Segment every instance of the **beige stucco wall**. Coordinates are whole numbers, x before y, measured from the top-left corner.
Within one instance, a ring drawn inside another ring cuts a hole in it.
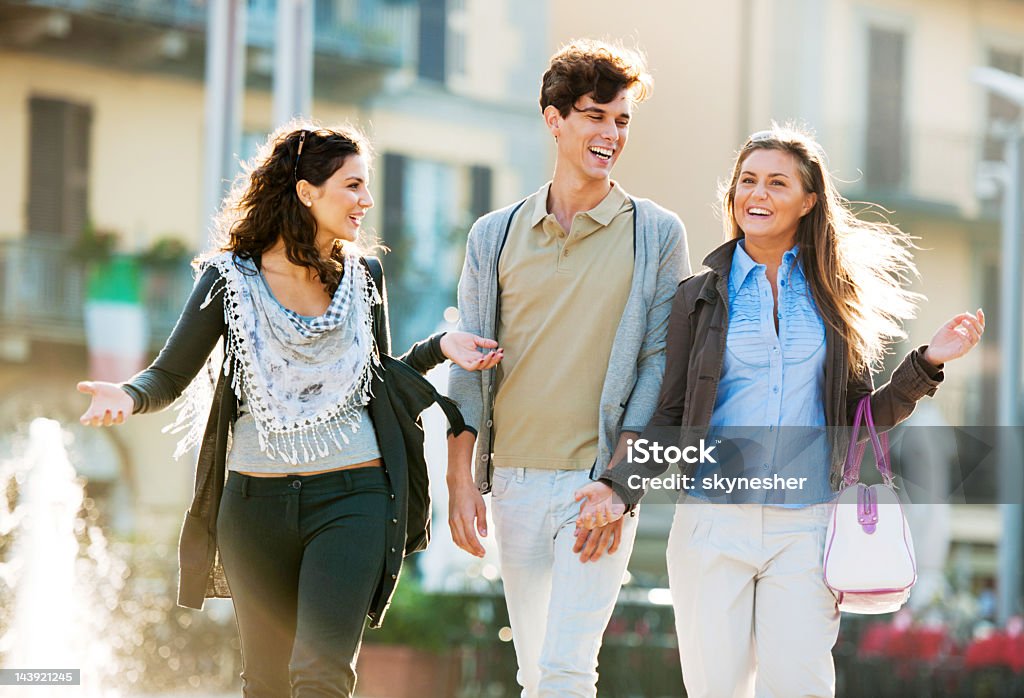
[[[635,3],[627,8],[609,0],[594,0],[585,4],[576,2],[551,2],[550,48],[552,52],[571,39],[583,36],[617,41],[645,50],[655,83],[652,99],[638,107],[631,126],[629,142],[612,175],[632,194],[650,198],[679,213],[687,227],[690,251],[695,264],[722,239],[721,225],[715,213],[717,179],[727,172],[731,153],[736,146],[741,122],[737,75],[739,59],[735,44],[741,1],[731,0],[713,3],[669,2]]]
[[[627,12],[608,0],[586,2],[552,2],[551,51],[574,36],[620,39],[645,49],[656,80],[654,98],[638,110],[627,149],[614,174],[633,193],[650,197],[677,211],[688,225],[691,256],[697,262],[721,237],[721,225],[713,213],[716,181],[727,174],[732,155],[747,129],[764,128],[772,118],[808,117],[830,157],[830,166],[847,190],[856,190],[862,169],[867,80],[867,28],[873,23],[906,30],[906,105],[910,192],[917,198],[952,206],[967,219],[978,214],[974,175],[985,110],[984,92],[969,81],[971,68],[984,63],[989,46],[1024,50],[1024,2],[931,0],[731,0],[721,3],[656,2],[632,5]],[[926,343],[940,323],[955,313],[980,305],[978,254],[967,222],[921,223],[914,212],[896,210],[890,218],[921,239],[915,256],[922,275],[914,287],[929,298],[907,327],[912,343]],[[981,350],[949,370],[940,407],[952,421],[962,419],[971,388],[985,360]]]
[[[46,96],[85,104],[92,108],[92,136],[90,159],[89,210],[97,227],[119,231],[125,250],[143,248],[152,238],[167,233],[187,236],[193,233],[199,221],[202,139],[202,92],[199,84],[185,80],[122,72],[25,54],[3,53],[0,57],[0,108],[19,148],[14,156],[0,163],[0,232],[21,234],[26,226],[29,122],[28,101],[32,96]]]

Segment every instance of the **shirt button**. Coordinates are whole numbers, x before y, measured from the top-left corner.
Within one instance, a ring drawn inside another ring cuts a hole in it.
[[[392,547],[391,549],[391,553],[395,553],[396,552],[396,548]]]
[[[301,482],[297,480],[296,480],[292,482],[291,486],[292,488],[297,490],[301,488]]]
[[[780,351],[779,347],[775,346],[777,347],[773,347],[773,351],[776,353],[778,353]]]
[[[567,257],[569,256],[569,252],[570,251],[566,250],[564,251],[563,252],[563,257]]]
[[[773,393],[778,393],[779,391],[779,386],[773,386]]]
[[[397,525],[398,521],[398,519],[396,518],[392,518],[391,523]]]
[[[774,430],[774,426],[769,426],[769,432],[773,432]]]
[[[395,494],[392,493],[390,496],[390,499],[393,500],[395,499]]]
[[[397,580],[397,576],[396,574],[392,574],[391,577],[392,580]]]
[[[489,428],[493,426],[493,420],[489,419],[488,421],[487,419],[486,426]]]
[[[770,469],[770,465],[768,463],[764,463],[762,466],[762,469],[767,471],[768,470]]]
[[[483,454],[480,456],[481,462],[482,462],[486,463],[489,459],[489,455],[487,454]]]

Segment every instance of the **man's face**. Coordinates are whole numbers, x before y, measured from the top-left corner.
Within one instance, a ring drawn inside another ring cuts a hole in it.
[[[570,169],[586,179],[607,180],[615,163],[626,145],[632,108],[632,103],[627,90],[622,90],[612,101],[604,104],[596,103],[589,93],[578,100],[567,116],[563,118],[552,105],[545,110],[545,120],[557,140],[557,154],[559,165]]]

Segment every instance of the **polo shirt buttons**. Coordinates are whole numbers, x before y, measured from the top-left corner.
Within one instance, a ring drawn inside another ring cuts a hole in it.
[[[391,553],[395,553],[396,552],[396,548],[392,547],[391,549]]]
[[[390,499],[393,500],[395,499],[395,494],[391,493],[393,494],[390,494]]]
[[[301,481],[296,480],[291,483],[291,487],[296,490],[300,489],[302,485]]]
[[[391,522],[393,523],[391,524],[397,525],[398,523],[398,519],[396,518],[392,518]]]
[[[392,580],[397,580],[397,574],[392,574],[391,577]]]
[[[494,420],[488,419],[486,423],[486,426],[489,428],[493,426],[493,421]]]
[[[489,459],[489,454],[482,454],[480,457],[481,462],[482,462],[486,463]]]

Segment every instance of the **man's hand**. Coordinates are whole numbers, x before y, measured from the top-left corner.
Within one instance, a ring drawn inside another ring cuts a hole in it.
[[[449,483],[449,524],[453,540],[457,546],[469,553],[478,557],[484,557],[485,551],[477,535],[487,537],[486,520],[486,506],[483,497],[472,482],[456,484]]]
[[[576,540],[572,551],[580,554],[580,562],[596,561],[606,552],[610,555],[616,552],[621,542],[623,519],[619,519],[612,523],[593,530],[589,530],[578,525],[575,532]]]

